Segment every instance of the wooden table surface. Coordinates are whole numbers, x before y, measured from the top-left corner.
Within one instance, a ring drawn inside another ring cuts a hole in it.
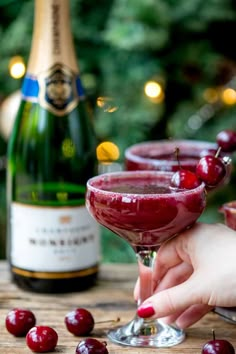
[[[66,330],[64,323],[64,318],[66,313],[77,307],[84,307],[91,311],[95,319],[95,322],[104,320],[120,318],[120,324],[126,323],[133,318],[136,307],[133,301],[133,288],[137,274],[136,264],[102,264],[98,284],[94,287],[86,292],[57,295],[43,295],[27,292],[21,290],[11,283],[6,262],[0,260],[0,354],[33,354],[27,347],[24,338],[16,338],[8,333],[5,327],[5,318],[8,311],[15,307],[22,307],[31,309],[34,313],[37,319],[37,324],[52,326],[58,333],[59,338],[57,347],[53,353],[58,353],[75,354],[75,349],[81,338],[74,336]],[[236,326],[225,322],[214,313],[210,313],[203,319],[186,331],[187,336],[184,342],[172,348],[164,348],[156,349],[124,347],[111,343],[106,337],[106,330],[110,328],[111,324],[96,325],[91,336],[103,341],[107,341],[107,347],[110,354],[132,353],[137,354],[157,353],[162,354],[200,354],[203,344],[212,337],[212,329],[214,329],[218,338],[223,338],[229,340],[236,349]]]

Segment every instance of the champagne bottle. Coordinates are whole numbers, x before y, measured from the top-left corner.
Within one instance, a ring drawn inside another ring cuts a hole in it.
[[[97,225],[88,213],[85,206],[86,180],[96,173],[96,141],[80,78],[70,26],[70,0],[35,0],[34,28],[31,49],[26,74],[22,87],[22,99],[8,145],[7,180],[8,228],[8,255],[12,277],[18,286],[36,292],[55,293],[81,290],[92,286],[96,279],[99,261],[99,230]]]

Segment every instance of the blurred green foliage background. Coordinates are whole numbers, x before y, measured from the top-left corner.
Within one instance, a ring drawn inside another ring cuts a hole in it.
[[[125,148],[134,143],[145,140],[153,140],[165,138],[183,138],[215,141],[216,134],[224,128],[236,129],[236,50],[233,42],[236,31],[236,2],[232,0],[132,0],[71,0],[72,29],[81,72],[81,77],[94,113],[96,129],[99,139],[112,141],[119,147],[121,154],[120,163],[122,163]],[[27,62],[32,37],[33,15],[33,0],[0,0],[0,98],[3,103],[21,87],[21,80],[13,79],[9,74],[8,66],[12,57],[20,55]],[[133,252],[123,241],[110,235],[108,231],[103,230],[102,246],[103,254],[103,261],[134,261]],[[201,219],[207,222],[223,221],[218,209],[223,202],[236,199],[234,172],[230,184],[209,196],[207,209]],[[5,238],[5,173],[1,171],[0,195],[1,211],[0,216],[1,238]],[[159,84],[161,88],[161,96],[154,98],[145,94],[145,85],[151,81]],[[5,156],[7,139],[1,136],[0,155]],[[8,123],[8,117],[0,111],[0,125]],[[4,250],[2,246],[0,256],[4,257]]]

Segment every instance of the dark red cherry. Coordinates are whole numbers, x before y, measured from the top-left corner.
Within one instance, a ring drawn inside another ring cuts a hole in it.
[[[226,340],[220,339],[215,339],[207,342],[202,349],[202,354],[235,354],[235,352],[234,348],[230,342]]]
[[[109,354],[108,350],[107,349],[107,343],[105,342],[101,342],[94,338],[86,338],[86,339],[80,342],[79,343],[76,348],[76,354]]]
[[[52,328],[47,326],[36,326],[32,328],[31,328],[27,334],[26,337],[26,343],[29,348],[34,352],[41,353],[49,352],[54,350],[57,344],[58,339],[58,335],[56,331]]]
[[[94,326],[94,319],[91,313],[87,310],[83,308],[78,308],[68,313],[65,317],[65,324],[69,332],[70,332],[76,336],[82,336],[87,335],[93,330]]]
[[[199,179],[203,181],[207,186],[211,186],[212,187],[218,185],[226,175],[226,169],[225,165],[219,157],[209,155],[201,158],[198,163],[196,167],[196,173]]]
[[[236,131],[228,130],[223,130],[217,134],[216,139],[218,146],[222,148],[220,149],[224,152],[232,152],[236,150]]]
[[[25,336],[30,329],[34,326],[35,326],[36,320],[35,315],[30,310],[18,308],[15,308],[10,311],[7,315],[5,321],[5,325],[8,332],[17,337]]]
[[[195,173],[192,172],[188,170],[182,169],[180,169],[180,170],[174,173],[171,179],[171,187],[183,189],[192,189],[198,187],[201,183]]]
[[[202,354],[235,354],[235,352],[234,348],[230,342],[226,340],[222,339],[216,339],[214,330],[212,330],[213,339],[209,341],[203,346],[202,350]]]

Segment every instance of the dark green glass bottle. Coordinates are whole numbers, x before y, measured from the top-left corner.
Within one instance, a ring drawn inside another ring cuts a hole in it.
[[[22,99],[8,145],[7,180],[8,220],[8,258],[13,279],[19,286],[32,291],[51,293],[75,291],[87,288],[94,284],[98,272],[99,256],[99,227],[88,213],[85,206],[86,180],[96,173],[96,139],[80,80],[70,27],[69,0],[35,0],[35,11],[33,39],[27,71],[22,88]]]

